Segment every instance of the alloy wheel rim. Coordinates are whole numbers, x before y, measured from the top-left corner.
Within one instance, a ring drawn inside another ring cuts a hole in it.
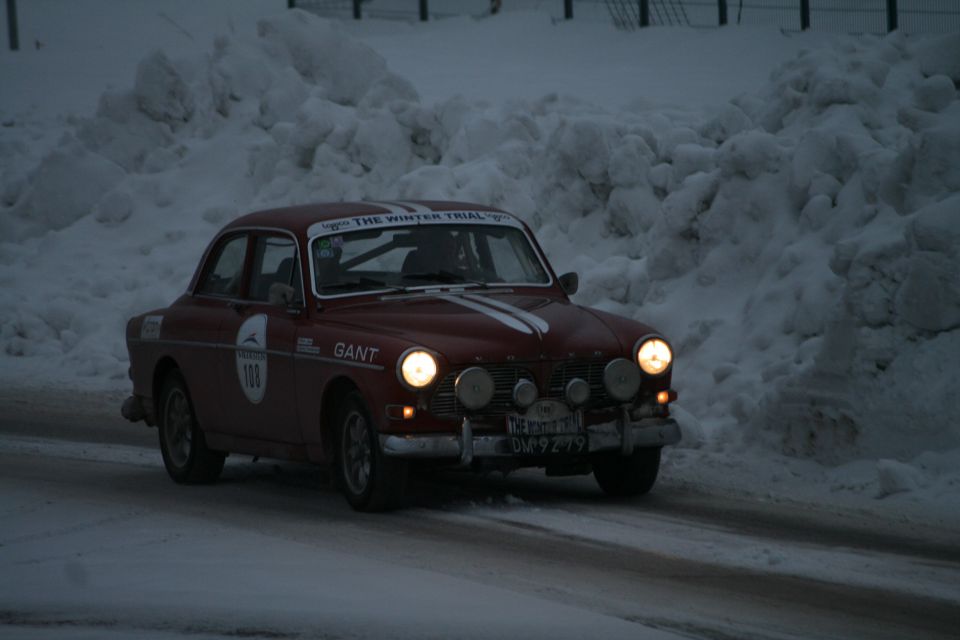
[[[360,495],[366,490],[369,483],[372,463],[372,453],[369,436],[369,428],[366,420],[358,411],[353,411],[347,417],[343,440],[343,474],[348,487],[353,494]]]
[[[164,414],[164,433],[169,457],[174,466],[181,467],[186,465],[192,449],[193,421],[188,400],[182,390],[174,389],[167,398]]]

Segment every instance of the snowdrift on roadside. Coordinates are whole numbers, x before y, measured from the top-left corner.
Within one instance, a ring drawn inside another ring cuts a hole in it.
[[[735,435],[785,451],[835,461],[864,457],[909,459],[923,451],[960,447],[960,400],[951,392],[960,353],[960,105],[957,95],[960,35],[930,39],[845,39],[833,47],[808,51],[775,72],[765,90],[695,116],[649,111],[610,113],[589,104],[553,96],[496,107],[454,99],[423,106],[409,82],[391,73],[382,57],[309,14],[293,11],[262,21],[256,38],[220,38],[202,59],[173,60],[158,52],[141,61],[132,91],[103,95],[96,117],[80,122],[51,154],[29,172],[3,171],[0,222],[0,351],[4,369],[124,380],[126,365],[123,328],[127,316],[168,303],[182,291],[207,241],[224,222],[241,213],[269,206],[340,199],[457,198],[503,207],[531,223],[557,269],[581,272],[581,302],[647,321],[671,338],[677,350],[676,385],[691,423],[701,422],[705,441],[721,447]]]

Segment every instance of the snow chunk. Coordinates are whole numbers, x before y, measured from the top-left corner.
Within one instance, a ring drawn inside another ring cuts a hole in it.
[[[956,96],[956,91],[953,81],[945,75],[936,75],[925,80],[915,89],[914,98],[918,108],[932,112],[940,112],[953,102]]]
[[[722,144],[718,152],[718,163],[725,176],[741,174],[750,179],[754,179],[766,172],[774,172],[778,170],[781,156],[781,151],[775,136],[764,132],[754,130],[737,134]]]
[[[134,91],[138,107],[146,114],[155,120],[169,125],[173,128],[190,120],[194,112],[194,98],[181,73],[162,51],[157,51],[142,60],[137,67]]]
[[[952,33],[939,37],[931,38],[922,42],[915,47],[915,54],[921,70],[926,76],[945,75],[960,85],[960,33]]]
[[[28,185],[17,204],[9,210],[17,224],[10,235],[17,239],[42,234],[49,230],[63,229],[88,214],[104,193],[110,190],[125,177],[125,173],[120,167],[101,156],[86,149],[76,138],[68,137],[60,146],[44,159],[28,178]]]
[[[955,194],[941,201],[928,205],[917,212],[908,228],[909,235],[918,248],[923,250],[939,252],[954,256],[960,255],[960,194]]]
[[[264,42],[270,55],[294,68],[306,82],[324,87],[330,100],[344,105],[357,105],[376,86],[379,93],[375,102],[382,104],[389,98],[416,100],[417,95],[411,84],[389,72],[383,58],[367,45],[345,35],[336,27],[336,23],[321,19],[307,12],[294,9],[258,22],[258,33]]]
[[[877,474],[879,485],[878,498],[882,498],[893,494],[914,491],[921,487],[924,483],[924,474],[912,466],[892,459],[880,459],[877,463]]]

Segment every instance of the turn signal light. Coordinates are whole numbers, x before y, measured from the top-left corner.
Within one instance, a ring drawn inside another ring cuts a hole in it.
[[[657,403],[661,405],[665,405],[671,402],[676,400],[678,396],[677,392],[673,390],[667,390],[658,392],[657,397]]]
[[[414,406],[396,405],[386,405],[386,414],[389,419],[396,420],[409,420],[414,418],[416,414],[416,410]]]

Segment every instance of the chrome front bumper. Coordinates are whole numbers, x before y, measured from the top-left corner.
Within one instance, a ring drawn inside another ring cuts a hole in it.
[[[380,435],[380,443],[384,454],[392,457],[429,459],[444,458],[459,458],[460,464],[467,465],[475,458],[517,457],[511,446],[511,436],[506,434],[488,435],[474,435],[470,419],[464,419],[459,434],[436,434]],[[630,455],[636,447],[656,447],[674,444],[680,441],[681,433],[676,421],[671,418],[648,418],[635,421],[615,421],[586,427],[590,452],[619,450],[624,455]]]

